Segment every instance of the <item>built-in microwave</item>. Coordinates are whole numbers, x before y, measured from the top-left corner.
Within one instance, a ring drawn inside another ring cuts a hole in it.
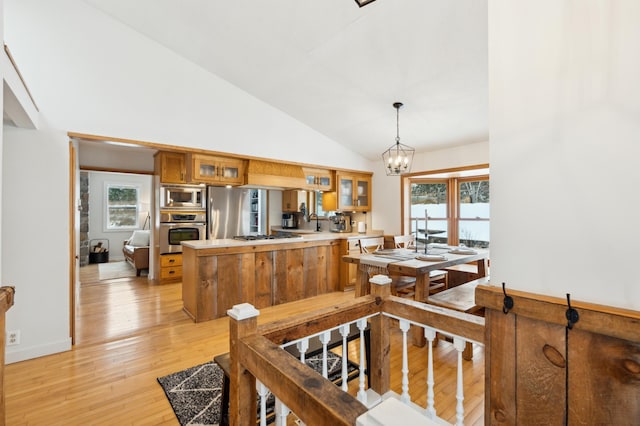
[[[203,185],[162,185],[160,193],[160,209],[175,209],[204,210],[206,207],[206,187]]]

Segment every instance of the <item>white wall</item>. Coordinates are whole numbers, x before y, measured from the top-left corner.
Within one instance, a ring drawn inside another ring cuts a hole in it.
[[[79,0],[5,0],[6,38],[41,110],[47,115],[52,127],[76,132],[103,135],[287,160],[294,154],[295,160],[316,164],[327,164],[356,169],[366,166],[365,161],[358,155],[213,75]],[[324,148],[311,150],[290,149],[302,143]]]
[[[2,170],[3,187],[2,232],[2,284],[16,286],[15,305],[7,312],[6,329],[21,331],[21,344],[6,348],[6,363],[70,349],[71,343],[69,332],[69,237],[69,167],[68,140],[62,132],[40,131],[4,126],[4,138]]]
[[[2,188],[3,184],[2,175],[2,167],[3,147],[4,141],[3,132],[0,132],[0,242],[2,239],[2,196]],[[0,35],[4,35],[4,0],[0,0]],[[0,105],[4,108],[3,100],[4,96],[3,89],[4,91],[4,85],[3,83],[1,88],[0,86]],[[2,244],[0,244],[0,279],[2,276]],[[1,75],[2,81],[4,81],[4,75]],[[4,285],[4,282],[1,282],[0,285]]]
[[[374,171],[373,185],[372,228],[382,230],[388,235],[399,234],[401,230],[401,200],[400,196],[401,188],[400,177],[387,176],[381,158],[378,162],[371,162],[369,168]],[[431,171],[489,163],[489,142],[482,142],[453,148],[415,154],[412,172]]]
[[[5,195],[2,221],[12,229],[2,234],[2,282],[16,286],[16,304],[7,314],[7,330],[21,329],[22,344],[7,348],[7,362],[13,362],[70,348],[69,329],[69,238],[68,131],[132,139],[315,164],[366,170],[367,161],[279,111],[261,102],[110,18],[79,0],[5,0],[5,37],[39,107],[41,131],[25,131],[5,127],[3,170]],[[34,248],[41,244],[54,247],[44,255]],[[290,149],[301,144],[325,149]],[[29,224],[26,228],[14,226],[19,223]]]
[[[491,168],[491,276],[494,283],[506,282],[507,287],[563,297],[570,292],[572,299],[640,310],[640,287],[634,271],[639,240],[637,189],[640,178],[640,77],[640,2],[633,0],[609,0],[515,2],[511,0],[489,1],[489,44]]]
[[[152,176],[148,175],[127,174],[121,173],[89,172],[89,239],[107,239],[109,247],[109,261],[125,260],[122,251],[123,241],[129,238],[132,234],[132,230],[122,231],[109,231],[105,230],[105,185],[108,183],[132,185],[140,187],[139,197],[141,208],[138,220],[140,225],[138,229],[142,229],[150,207]],[[148,230],[151,224],[147,227]]]

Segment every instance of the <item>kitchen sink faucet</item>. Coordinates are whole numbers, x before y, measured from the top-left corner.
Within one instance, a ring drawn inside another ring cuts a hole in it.
[[[321,227],[319,221],[319,215],[318,217],[317,213],[312,213],[309,215],[309,219],[311,219],[315,218],[316,220],[316,232],[320,232],[321,231]]]

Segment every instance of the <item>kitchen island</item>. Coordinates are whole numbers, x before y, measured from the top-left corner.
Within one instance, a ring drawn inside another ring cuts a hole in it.
[[[183,309],[196,323],[226,316],[227,310],[237,303],[249,302],[258,309],[340,290],[341,269],[344,265],[341,258],[348,239],[359,238],[358,234],[320,233],[291,238],[244,241],[230,239],[183,241],[183,278],[182,287]]]

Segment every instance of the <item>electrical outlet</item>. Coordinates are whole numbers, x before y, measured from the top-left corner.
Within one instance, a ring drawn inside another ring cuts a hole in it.
[[[6,344],[7,346],[20,344],[20,330],[15,330],[13,331],[8,331],[7,333]]]

